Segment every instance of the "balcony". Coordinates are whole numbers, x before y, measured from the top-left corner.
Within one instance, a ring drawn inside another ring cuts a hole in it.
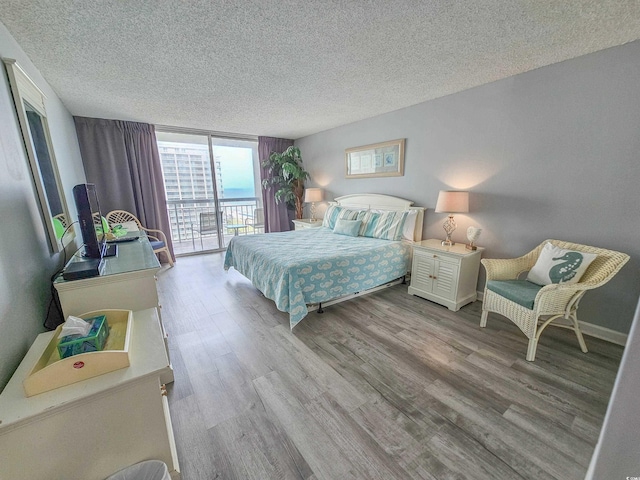
[[[216,205],[212,199],[190,200],[167,200],[167,208],[171,225],[171,233],[175,255],[187,255],[207,251],[225,249],[233,235],[250,235],[264,232],[263,228],[258,227],[254,229],[251,225],[254,221],[254,213],[258,205],[258,197],[243,197],[245,198],[220,199],[218,215],[214,215]],[[217,221],[222,227],[221,231],[222,243],[219,240],[215,225],[217,216]],[[209,219],[213,224],[207,224]],[[201,219],[205,224],[201,225]]]

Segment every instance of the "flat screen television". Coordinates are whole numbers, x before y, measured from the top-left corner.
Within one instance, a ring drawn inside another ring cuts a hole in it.
[[[73,189],[73,193],[75,202],[77,209],[80,228],[84,245],[84,257],[101,259],[104,256],[108,256],[107,249],[106,237],[103,233],[102,218],[95,186],[94,184],[78,184]]]

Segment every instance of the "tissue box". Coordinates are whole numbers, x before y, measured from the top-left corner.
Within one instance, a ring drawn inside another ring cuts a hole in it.
[[[40,334],[49,337],[49,342],[43,350],[40,356],[24,380],[23,384],[26,396],[31,397],[55,389],[93,378],[97,376],[130,366],[129,354],[131,350],[133,323],[133,312],[128,310],[116,310],[112,309],[83,313],[78,317],[88,319],[102,315],[106,315],[109,331],[103,350],[80,354],[61,359],[57,349],[60,340],[59,335],[62,329],[62,325],[58,326],[55,332]]]
[[[85,319],[88,322],[92,322],[92,325],[87,336],[79,337],[72,335],[63,337],[58,344],[57,348],[61,359],[75,355],[89,352],[102,351],[109,333],[109,326],[105,315],[98,316]]]

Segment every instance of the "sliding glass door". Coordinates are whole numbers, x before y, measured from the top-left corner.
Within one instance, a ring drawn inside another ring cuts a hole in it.
[[[223,138],[203,133],[185,133],[159,130],[156,135],[162,165],[168,212],[172,228],[171,234],[176,255],[197,253],[205,251],[215,251],[224,249],[232,236],[262,233],[263,227],[260,223],[262,203],[258,168],[257,141],[252,139]]]

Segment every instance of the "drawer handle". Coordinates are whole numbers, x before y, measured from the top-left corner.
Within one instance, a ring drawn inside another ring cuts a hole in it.
[[[435,254],[433,254],[433,258],[437,258],[439,257]]]
[[[437,277],[433,275],[429,275],[429,278],[433,279],[437,279]]]

